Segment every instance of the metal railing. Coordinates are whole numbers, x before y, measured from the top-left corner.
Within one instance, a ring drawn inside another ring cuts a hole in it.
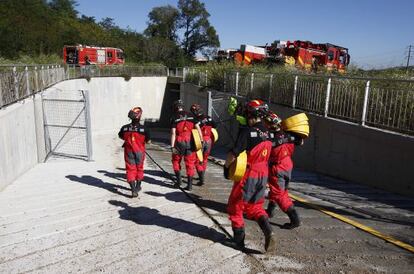
[[[168,69],[163,66],[105,66],[101,67],[92,65],[81,67],[72,66],[50,65],[37,66],[33,65],[0,65],[0,108],[11,104],[26,98],[59,82],[64,80],[82,78],[88,79],[92,77],[124,77],[127,81],[131,77],[156,76],[168,76]]]
[[[249,73],[236,71],[224,73],[219,79],[209,79],[208,71],[191,69],[186,69],[183,78],[188,82],[218,90],[249,98],[259,98],[271,103],[284,105],[325,116],[353,122],[366,126],[370,126],[406,134],[414,135],[414,81],[407,80],[375,79],[344,77],[329,77],[308,75],[280,74]]]

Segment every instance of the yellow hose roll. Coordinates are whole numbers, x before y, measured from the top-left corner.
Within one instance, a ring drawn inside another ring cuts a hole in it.
[[[309,135],[309,125],[301,125],[297,126],[291,127],[288,129],[286,129],[286,131],[293,132],[298,134],[302,136],[303,137],[308,137]]]
[[[200,163],[201,162],[203,161],[203,153],[201,149],[199,150],[197,150],[196,153],[197,157]]]
[[[232,164],[229,169],[229,178],[235,182],[236,182],[240,181],[243,177],[246,170],[247,164],[247,155],[246,151],[242,151],[236,159]]]
[[[217,130],[214,128],[213,129],[212,127],[211,132],[213,136],[213,139],[214,143],[217,142],[218,138],[219,138]]]
[[[202,147],[201,141],[199,133],[197,129],[192,129],[192,135],[195,146],[195,150],[197,151],[201,149]]]
[[[286,130],[287,129],[292,127],[298,124],[302,124],[305,122],[303,121],[308,121],[308,118],[305,113],[301,113],[296,115],[295,115],[288,118],[282,121],[282,128]]]

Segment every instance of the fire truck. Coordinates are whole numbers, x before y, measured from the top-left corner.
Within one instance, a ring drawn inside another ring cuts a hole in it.
[[[298,40],[294,41],[282,41],[278,40],[270,45],[261,46],[241,45],[240,49],[236,51],[230,51],[231,55],[227,58],[220,58],[223,59],[229,59],[240,65],[249,65],[257,63],[274,64],[282,64],[296,66],[303,69],[310,70],[316,70],[320,67],[326,67],[327,70],[332,70],[340,72],[345,72],[347,66],[350,60],[350,56],[348,53],[348,49],[343,47],[334,45],[329,43],[321,44],[314,44],[308,41],[302,41]],[[222,50],[218,53],[226,51]]]
[[[92,65],[120,65],[125,63],[124,55],[123,50],[118,48],[106,47],[100,47],[80,45],[71,46],[66,44],[63,49],[63,57],[66,64],[79,66]]]
[[[316,70],[320,66],[326,67],[327,70],[333,71],[344,72],[350,61],[350,56],[348,53],[348,49],[346,48],[328,43],[318,44],[311,43],[313,42],[296,40],[295,42],[287,41],[285,47],[280,47],[279,55],[285,56],[285,62],[306,69]]]

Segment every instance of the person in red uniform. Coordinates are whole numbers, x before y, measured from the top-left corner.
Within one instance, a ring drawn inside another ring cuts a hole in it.
[[[140,120],[142,113],[142,109],[139,107],[135,107],[129,111],[128,116],[131,120],[132,123],[122,126],[118,134],[119,138],[124,139],[124,157],[126,169],[126,175],[127,181],[130,185],[132,193],[132,197],[138,197],[138,193],[141,189],[141,185],[144,175],[143,169],[145,157],[145,144],[150,142],[150,135],[148,130],[144,128],[144,126],[140,124]]]
[[[245,173],[240,182],[234,182],[232,190],[228,201],[227,210],[231,221],[234,234],[234,240],[238,247],[242,249],[245,247],[244,241],[245,235],[243,213],[246,217],[257,221],[265,237],[265,251],[273,250],[275,246],[275,241],[271,226],[266,212],[263,207],[265,199],[265,193],[268,177],[268,162],[272,145],[271,141],[269,141],[269,132],[261,120],[264,115],[267,106],[259,100],[252,100],[246,104],[246,110],[247,126],[241,127],[234,148],[228,153],[224,168],[224,174],[225,178],[229,178],[229,168],[241,152],[246,151],[247,155],[247,165]]]
[[[285,132],[281,129],[281,119],[274,113],[270,112],[264,120],[271,133],[272,147],[269,163],[269,196],[268,194],[269,203],[266,211],[270,217],[272,217],[277,204],[283,212],[287,214],[290,220],[290,223],[285,223],[281,228],[288,229],[292,229],[298,227],[300,224],[299,216],[290,197],[289,198],[288,188],[291,177],[293,166],[292,156],[294,151],[295,145],[303,145],[303,139],[293,133]]]
[[[197,120],[197,123],[201,129],[203,141],[203,149],[202,147],[203,155],[203,160],[201,163],[197,158],[196,165],[196,169],[199,177],[199,181],[198,185],[201,186],[204,184],[204,178],[207,165],[208,157],[211,151],[213,143],[212,136],[212,128],[216,128],[216,124],[210,116],[204,114],[201,106],[197,104],[193,104],[190,109],[191,112]]]
[[[188,190],[192,190],[192,181],[195,173],[196,155],[192,142],[192,131],[195,127],[199,131],[200,137],[202,136],[200,127],[196,123],[195,118],[190,114],[184,111],[184,105],[180,99],[174,103],[173,107],[174,115],[171,120],[171,139],[172,161],[173,169],[176,176],[176,180],[175,187],[180,187],[181,181],[181,161],[183,157],[184,159],[188,181],[186,189]]]

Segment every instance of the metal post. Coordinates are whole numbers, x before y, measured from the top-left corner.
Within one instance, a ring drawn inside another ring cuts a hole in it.
[[[270,75],[269,84],[269,90],[268,99],[268,103],[272,102],[271,101],[271,97],[273,85],[273,74]]]
[[[86,142],[88,158],[88,161],[92,161],[92,152],[93,154],[92,145],[92,140],[91,131],[92,133],[91,124],[90,105],[90,99],[89,92],[90,91],[86,90],[81,92],[84,94],[85,104],[85,113],[86,133]]]
[[[324,117],[327,117],[328,116],[329,106],[330,95],[331,87],[331,78],[329,78],[327,86],[326,96],[325,103]]]
[[[183,70],[183,82],[187,81],[186,80],[187,68],[184,67]]]
[[[178,77],[178,68],[175,68],[175,77]]]
[[[208,94],[208,98],[207,107],[208,111],[207,115],[211,117],[212,115],[212,106],[213,108],[212,100],[211,91],[208,91],[207,94]]]
[[[224,72],[223,79],[223,92],[226,92],[226,88],[227,82],[226,72]]]
[[[13,67],[13,73],[14,85],[15,97],[16,99],[20,99],[19,96],[19,88],[17,76],[17,71],[16,67]]]
[[[298,76],[295,76],[294,86],[293,97],[292,104],[292,108],[295,108],[296,104],[296,96],[297,90]]]
[[[208,86],[208,72],[206,69],[205,74],[205,86]]]
[[[35,86],[34,90],[36,91],[40,91],[39,84],[39,78],[38,80],[39,75],[37,70],[37,66],[35,66],[34,70]]]
[[[198,86],[201,86],[201,73],[199,70],[198,84]]]
[[[41,73],[40,71],[41,79],[41,88],[39,89],[44,89],[45,85],[44,80],[44,66],[41,66]]]
[[[46,86],[49,86],[50,84],[50,68],[51,67],[47,66],[47,82]]]
[[[237,72],[236,75],[236,81],[235,86],[236,84],[235,91],[235,95],[237,96],[238,95],[239,81],[239,72]]]
[[[370,89],[370,81],[367,81],[365,90],[363,106],[363,109],[361,122],[362,126],[365,126],[367,111],[368,98]]]
[[[25,73],[26,85],[26,92],[27,94],[25,95],[30,95],[30,91],[29,78],[28,68],[26,65],[25,69]]]
[[[4,103],[3,102],[3,96],[2,91],[1,78],[0,80],[0,109],[2,107]]]
[[[251,77],[250,90],[251,94],[253,92],[254,84],[254,73],[251,73]]]

